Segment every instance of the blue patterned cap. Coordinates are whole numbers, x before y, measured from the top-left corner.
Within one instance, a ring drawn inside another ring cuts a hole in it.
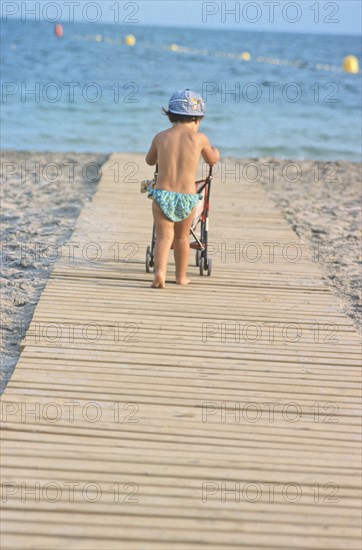
[[[169,101],[169,105],[168,109],[171,113],[190,116],[205,116],[205,104],[203,99],[201,95],[189,89],[179,90],[173,94]]]

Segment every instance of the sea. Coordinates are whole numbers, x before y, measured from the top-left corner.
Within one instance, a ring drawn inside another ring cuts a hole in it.
[[[361,42],[358,36],[326,35],[253,31],[154,27],[97,23],[63,23],[63,36],[55,37],[54,22],[10,19],[2,24],[1,73],[1,145],[3,149],[63,152],[146,152],[154,134],[166,128],[170,124],[161,111],[174,91],[188,87],[203,94],[207,111],[201,128],[224,156],[361,161],[361,74],[346,73],[341,69],[344,57],[352,54],[361,61]],[[135,45],[125,45],[124,38],[131,34],[135,39]]]

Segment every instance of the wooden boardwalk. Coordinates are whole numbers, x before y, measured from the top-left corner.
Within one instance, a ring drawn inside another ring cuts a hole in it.
[[[199,277],[196,266],[191,268],[192,285],[182,289],[171,282],[165,291],[152,290],[144,266],[145,249],[150,240],[151,222],[150,201],[139,193],[139,180],[153,175],[140,155],[113,154],[106,165],[94,200],[83,209],[69,244],[64,246],[42,295],[23,345],[22,355],[2,400],[2,549],[191,549],[360,549],[360,339],[332,293],[323,283],[318,266],[258,184],[214,178],[210,234],[213,269],[212,277]]]

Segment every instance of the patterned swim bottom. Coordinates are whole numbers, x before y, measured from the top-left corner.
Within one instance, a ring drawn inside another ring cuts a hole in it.
[[[190,194],[180,193],[172,191],[160,189],[155,189],[150,186],[148,188],[148,197],[154,200],[168,219],[174,222],[178,222],[187,218],[198,203],[203,197],[201,193]]]

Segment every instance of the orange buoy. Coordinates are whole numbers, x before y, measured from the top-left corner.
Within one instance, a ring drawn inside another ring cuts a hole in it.
[[[56,24],[54,28],[54,33],[56,37],[62,37],[64,33],[63,32],[63,28],[61,24]]]

